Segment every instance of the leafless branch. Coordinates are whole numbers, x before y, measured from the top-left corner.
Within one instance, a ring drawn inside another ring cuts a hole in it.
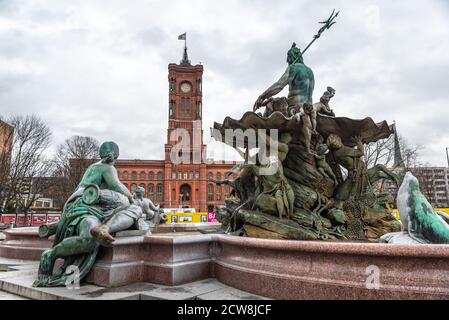
[[[97,140],[91,137],[85,136],[73,136],[60,145],[59,145],[55,156],[53,160],[53,176],[56,177],[54,188],[52,191],[56,203],[62,206],[67,199],[76,188],[84,173],[88,166],[99,157],[98,152],[99,148],[99,144]]]
[[[34,201],[44,192],[45,184],[40,182],[50,173],[50,165],[44,154],[49,146],[51,139],[51,132],[47,125],[38,117],[34,115],[29,115],[25,116],[14,116],[7,121],[14,129],[9,170],[7,181],[4,185],[4,190],[0,204],[1,209],[17,207],[21,207],[26,213]]]

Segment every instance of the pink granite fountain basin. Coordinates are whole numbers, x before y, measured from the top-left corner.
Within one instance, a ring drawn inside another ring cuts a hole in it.
[[[216,255],[214,263],[214,276],[220,281],[231,286],[261,295],[281,299],[444,299],[449,298],[449,245],[400,245],[369,243],[356,243],[272,240],[218,236]]]
[[[39,260],[43,251],[52,246],[52,241],[48,239],[43,239],[38,236],[38,227],[24,227],[22,228],[14,228],[6,229],[2,231],[5,235],[5,240],[0,243],[0,257],[24,260]]]
[[[202,234],[195,232],[176,232],[174,233],[160,233],[149,236],[136,235],[127,237],[119,237],[111,247],[102,247],[92,270],[88,276],[87,281],[101,286],[119,286],[137,282],[148,282],[173,286],[209,278],[215,278],[227,285],[259,295],[277,299],[449,299],[449,245],[400,245],[386,244],[273,240],[236,237],[224,235]],[[17,259],[38,260],[41,252],[46,248],[51,246],[51,241],[39,239],[35,228],[22,228],[5,231],[6,239],[0,245],[0,256]]]

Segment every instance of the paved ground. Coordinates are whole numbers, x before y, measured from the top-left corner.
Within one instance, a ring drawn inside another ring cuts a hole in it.
[[[214,279],[208,279],[179,286],[172,287],[147,283],[138,283],[115,288],[105,288],[88,284],[82,284],[79,289],[69,289],[65,287],[53,288],[36,288],[32,287],[32,283],[37,277],[37,272],[38,264],[34,261],[15,260],[0,258],[0,300],[23,299],[54,300],[117,300],[121,299],[142,300],[188,300],[192,299],[207,300],[257,300],[266,298],[242,291],[225,285]]]
[[[3,300],[29,300],[29,299],[16,295],[12,294],[2,291],[0,291],[0,301]]]

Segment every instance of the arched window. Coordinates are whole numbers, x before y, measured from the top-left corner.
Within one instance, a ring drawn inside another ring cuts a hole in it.
[[[182,173],[180,172],[178,172],[178,180],[181,180],[182,178]]]
[[[150,171],[149,176],[149,180],[154,180],[154,172],[152,171]]]
[[[138,186],[141,187],[142,187],[144,191],[144,196],[145,198],[147,193],[145,184],[142,183]]]
[[[163,186],[160,182],[158,185],[157,183],[157,192],[156,199],[158,202],[162,202],[163,200]]]
[[[152,200],[154,200],[154,184],[150,183],[152,184],[149,184],[148,189],[148,197]]]
[[[214,185],[212,184],[208,184],[208,201],[213,201],[214,199]]]
[[[126,171],[124,171],[122,177],[123,180],[128,180],[129,178],[128,172]]]
[[[221,193],[222,195],[221,190],[221,186],[218,186],[217,184],[216,189],[216,201],[220,201],[221,199]]]
[[[191,187],[189,185],[185,184],[181,186],[180,191],[180,195],[182,195],[181,200],[182,201],[190,201],[191,199]]]
[[[202,112],[202,104],[200,100],[197,105],[197,114],[198,118],[201,118]]]
[[[213,178],[213,173],[209,172],[208,175],[208,180],[214,179]]]
[[[173,118],[174,117],[175,117],[176,102],[175,100],[171,100],[170,103],[169,116]]]
[[[200,176],[198,171],[196,172],[195,173],[195,179],[199,179],[199,175]]]
[[[157,174],[157,179],[159,180],[163,180],[163,174],[160,170]]]
[[[189,172],[189,179],[192,180],[193,180],[194,176],[194,173],[193,172]]]
[[[230,195],[230,187],[229,185],[225,185],[224,188],[225,197],[229,197]]]
[[[140,176],[140,180],[145,180],[146,178],[146,173],[143,171],[141,171]]]
[[[177,175],[176,172],[172,172],[172,180],[176,180]]]
[[[183,175],[183,179],[186,180],[187,180],[188,176],[188,175],[186,171]]]
[[[131,176],[131,180],[137,180],[137,172],[136,171],[132,171]]]
[[[221,173],[217,173],[216,175],[216,179],[219,180],[221,180]]]
[[[133,193],[137,187],[138,186],[134,183],[132,183],[131,186],[131,190],[129,190]]]

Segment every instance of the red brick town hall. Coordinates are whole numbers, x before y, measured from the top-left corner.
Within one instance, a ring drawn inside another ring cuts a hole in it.
[[[229,186],[216,186],[210,179],[223,179],[234,165],[233,163],[210,163],[204,160],[202,155],[206,155],[206,146],[203,142],[202,117],[202,85],[203,65],[191,65],[187,53],[187,48],[184,48],[183,58],[179,64],[169,63],[168,68],[168,84],[169,88],[168,103],[168,118],[167,141],[165,145],[165,160],[118,160],[116,165],[120,179],[132,192],[139,185],[146,190],[145,195],[164,208],[192,208],[200,212],[209,212],[214,211],[214,206],[224,204],[225,198],[229,196],[230,190]],[[188,151],[192,158],[200,161],[189,161],[189,163],[179,163],[179,161],[172,161],[172,149],[180,142],[172,139],[177,136],[174,131],[182,129],[190,135],[190,142],[197,138],[196,143],[191,143]]]

